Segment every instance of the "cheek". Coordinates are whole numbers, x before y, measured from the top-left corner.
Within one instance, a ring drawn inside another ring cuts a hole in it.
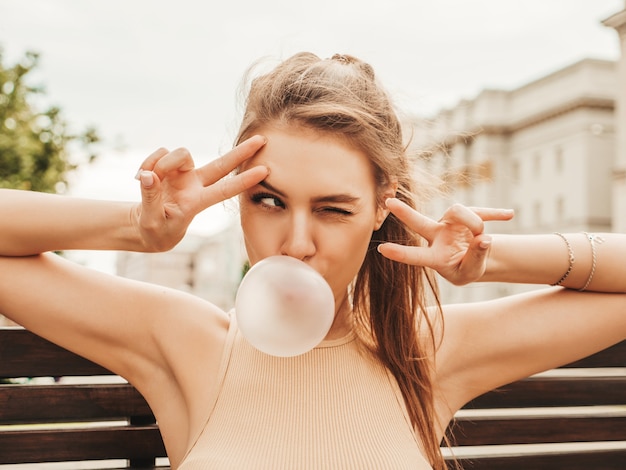
[[[331,264],[329,274],[333,277],[337,278],[337,282],[343,284],[349,283],[358,272],[368,250],[372,236],[371,226],[364,226],[359,228],[353,227],[328,237],[326,242],[325,251]]]

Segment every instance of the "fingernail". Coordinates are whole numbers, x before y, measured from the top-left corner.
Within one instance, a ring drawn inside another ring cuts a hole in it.
[[[140,180],[140,175],[143,170],[140,168],[139,168],[134,177],[134,179],[139,180]]]
[[[480,248],[485,249],[489,248],[492,242],[492,240],[490,239],[485,239],[480,242],[479,245]]]
[[[141,183],[144,187],[148,188],[152,186],[154,182],[154,178],[152,172],[148,171],[140,171],[139,176]]]

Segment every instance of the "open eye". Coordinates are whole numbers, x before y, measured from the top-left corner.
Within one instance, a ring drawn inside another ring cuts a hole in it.
[[[252,202],[258,205],[268,208],[283,208],[284,206],[283,202],[280,199],[273,195],[268,193],[257,193],[251,196]]]

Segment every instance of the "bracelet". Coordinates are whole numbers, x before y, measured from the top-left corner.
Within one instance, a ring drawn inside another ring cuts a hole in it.
[[[555,234],[562,238],[566,245],[568,251],[569,265],[565,273],[556,283],[552,284],[552,286],[560,286],[566,279],[570,274],[573,268],[575,260],[574,254],[571,245],[565,236],[561,233],[555,231]]]
[[[589,276],[584,286],[578,290],[582,292],[586,290],[590,284],[592,280],[595,273],[597,261],[596,242],[599,244],[603,243],[604,239],[594,234],[590,234],[586,232],[583,232],[589,241],[591,248],[592,262]]]

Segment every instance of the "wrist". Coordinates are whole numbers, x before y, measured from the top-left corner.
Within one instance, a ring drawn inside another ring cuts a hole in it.
[[[488,252],[485,271],[480,281],[485,282],[498,282],[553,285],[560,281],[562,285],[569,287],[574,283],[580,288],[585,282],[587,278],[580,280],[584,277],[586,260],[581,260],[581,263],[574,263],[570,270],[570,258],[571,252],[584,249],[585,236],[571,235],[566,235],[570,248],[559,235],[552,234],[541,234],[539,235],[494,235]]]

